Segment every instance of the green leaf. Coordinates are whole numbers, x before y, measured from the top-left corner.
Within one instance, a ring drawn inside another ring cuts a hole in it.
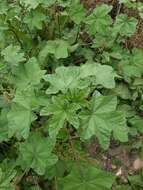
[[[117,190],[132,190],[130,185],[122,185],[120,186],[121,185],[117,186]]]
[[[49,166],[50,166],[54,165],[57,161],[57,156],[52,153],[53,148],[55,143],[54,143],[52,139],[47,138],[43,137],[40,133],[32,133],[30,137],[23,143],[20,144],[19,149],[19,156],[17,162],[17,164],[21,166],[24,169],[28,169],[32,168],[37,174],[42,175],[45,173],[45,169]]]
[[[64,125],[65,121],[67,121],[76,128],[80,127],[79,126],[79,120],[77,115],[76,112],[80,107],[78,104],[72,103],[66,99],[65,100],[64,96],[57,96],[52,98],[52,102],[47,105],[47,107],[43,108],[41,111],[41,115],[45,116],[52,115],[53,115],[52,119],[49,122],[49,127],[48,125],[49,131],[49,135],[52,137],[56,137],[56,136],[61,128],[65,126]]]
[[[43,0],[20,0],[21,4],[23,4],[27,7],[29,7],[29,9],[35,9],[37,7],[39,7],[37,6],[43,2]]]
[[[112,24],[112,20],[110,16],[107,14],[111,11],[112,7],[113,6],[109,6],[106,4],[100,4],[102,5],[97,5],[95,9],[93,11],[85,20],[85,22],[88,26],[88,28],[92,34],[96,34],[96,32],[103,33],[107,27],[111,25]]]
[[[138,49],[135,48],[132,50],[132,54],[128,55],[130,56],[126,58],[128,59],[124,61],[122,65],[123,69],[124,75],[130,77],[141,77],[141,76],[143,73],[143,65],[142,61],[143,57],[143,53],[142,49]]]
[[[66,165],[65,161],[61,160],[57,160],[59,161],[53,166],[48,167],[45,174],[45,178],[50,180],[53,179],[55,178],[53,177],[58,177],[56,178],[60,177],[63,177],[66,171],[65,163]]]
[[[100,190],[111,189],[113,183],[115,179],[114,175],[111,174],[111,173],[103,171],[94,167],[94,166],[87,164],[89,163],[83,164],[79,163],[81,164],[75,165],[72,169],[72,170],[69,175],[68,175],[64,178],[61,180],[63,185],[63,190],[96,190],[96,189]]]
[[[119,111],[116,111],[117,102],[117,98],[113,96],[96,96],[92,98],[93,99],[89,102],[89,106],[87,110],[82,111],[80,115],[81,121],[81,127],[79,131],[82,130],[81,136],[85,139],[89,139],[90,138],[94,135],[97,137],[102,147],[102,148],[106,149],[109,147],[111,134],[113,131],[114,138],[121,141],[122,142],[126,142],[128,139],[128,131],[126,127],[126,122],[124,113]]]
[[[60,116],[58,115],[54,115],[50,120],[47,127],[48,127],[49,135],[51,138],[56,138],[56,137],[58,134],[61,128],[62,129],[64,127],[65,119],[66,119],[64,114]],[[42,113],[41,111],[41,115],[45,115]]]
[[[122,36],[129,36],[129,37],[135,33],[137,24],[137,20],[133,17],[127,17],[129,16],[125,14],[121,14],[116,17],[116,21],[114,25],[114,32],[117,33],[118,33]]]
[[[70,17],[76,24],[80,24],[82,20],[83,21],[85,17],[85,15],[86,13],[84,8],[82,4],[81,4],[79,0],[72,0],[72,3],[70,7],[69,13]]]
[[[54,4],[57,0],[47,0],[49,1],[45,0],[42,0],[43,6],[45,6],[46,9],[48,5],[49,6],[50,6]]]
[[[128,121],[131,123],[132,127],[136,128],[140,133],[143,133],[143,126],[142,128],[143,119],[142,118],[138,116],[135,116]]]
[[[134,48],[132,51],[132,53],[130,57],[130,62],[131,64],[136,66],[140,69],[142,70],[143,68],[143,61],[142,63],[143,55],[143,50],[141,49]]]
[[[129,118],[135,115],[135,113],[136,113],[134,109],[131,105],[126,104],[122,104],[120,105],[120,103],[118,106],[118,110],[124,112],[126,116],[126,118]]]
[[[141,77],[141,73],[142,71],[137,67],[133,65],[124,65],[123,68],[123,72],[125,76],[132,77]]]
[[[36,58],[34,57],[32,58],[30,58],[28,62],[26,64],[22,65],[16,70],[15,71],[14,75],[16,76],[12,77],[12,80],[16,87],[18,87],[20,89],[24,89],[28,87],[29,86],[33,87],[34,86],[39,85],[41,80],[43,77],[45,73],[45,70],[41,70],[38,62]]]
[[[0,173],[0,190],[13,190],[15,189],[11,182],[12,182],[12,181],[16,175],[17,171],[16,173],[16,170],[12,169],[15,168],[9,164],[6,164],[4,161],[2,164],[1,162]]]
[[[9,137],[13,137],[11,136],[15,135],[19,138],[23,137],[24,138],[26,139],[28,137],[31,124],[31,123],[34,119],[32,115],[32,114],[31,110],[27,109],[22,106],[16,105],[18,104],[13,104],[10,111],[9,112],[7,116],[8,120],[8,131]]]
[[[25,90],[17,90],[15,94],[15,98],[14,96],[13,102],[19,105],[20,106],[21,106],[26,109],[29,109],[34,110],[32,109],[37,108],[38,102],[38,98],[37,98],[35,93],[33,89],[34,88],[29,88],[28,90],[28,88]]]
[[[68,89],[73,89],[78,87],[79,86],[80,88],[79,83],[79,79],[80,71],[79,67],[72,67],[72,66],[67,67],[61,66],[63,67],[59,67],[55,70],[55,74],[52,74],[46,75],[45,80],[49,82],[51,85],[46,92],[47,94],[56,93],[59,91],[63,91],[61,92],[66,93]]]
[[[4,1],[0,1],[0,16],[2,14],[6,14],[9,8],[8,5],[8,3]]]
[[[18,66],[20,62],[21,62],[25,61],[24,54],[25,53],[20,53],[20,47],[18,46],[8,45],[10,46],[6,47],[1,53],[3,57],[4,55],[4,59],[11,67],[14,66]]]
[[[131,99],[131,93],[128,87],[125,83],[120,83],[116,85],[115,89],[113,89],[113,93],[110,94],[113,94],[122,98],[123,99]]]
[[[81,69],[80,75],[82,79],[83,78],[90,76],[95,76],[95,80],[97,85],[103,85],[103,87],[108,88],[114,88],[115,86],[115,81],[114,79],[117,75],[111,66],[106,65],[102,65],[93,63],[94,64],[88,64],[82,65],[80,69]]]
[[[25,17],[24,18],[24,23],[26,23],[29,27],[31,30],[36,29],[34,28],[41,30],[42,28],[43,21],[46,19],[46,16],[41,12],[37,10],[32,10],[34,11],[30,11],[30,13]]]
[[[93,41],[92,48],[112,48],[114,46],[115,38],[113,34],[113,29],[110,27],[109,27],[103,32],[105,33],[97,33],[95,37],[95,40]]]
[[[134,0],[119,0],[120,5],[121,4],[124,3],[127,8],[131,8],[136,9],[137,7],[137,2]]]
[[[27,137],[28,139],[31,124],[36,118],[32,111],[37,107],[38,103],[33,90],[32,89],[28,89],[24,91],[16,91],[15,97],[11,106],[11,108],[7,115],[8,123],[8,133],[9,137],[13,137],[11,136],[16,135],[17,138],[21,138],[22,137],[26,139]]]
[[[96,83],[99,84],[103,85],[103,87],[108,88],[114,88],[115,86],[115,82],[114,78],[117,76],[115,72],[111,66],[103,65],[97,65],[96,72]]]
[[[119,0],[120,3],[125,3],[125,4],[130,2],[130,0]]]
[[[68,89],[72,90],[73,89],[83,89],[87,88],[90,84],[91,82],[88,77],[94,76],[93,77],[95,78],[95,82],[94,85],[103,85],[103,87],[108,88],[114,88],[115,86],[115,79],[114,79],[117,75],[111,66],[97,64],[93,63],[94,64],[85,64],[80,67],[73,66],[65,67],[63,66],[59,67],[56,69],[54,74],[49,74],[44,77],[45,80],[50,83],[50,87],[47,89],[46,93],[49,94],[55,94],[60,91],[64,93],[66,93]]]
[[[31,187],[29,190],[42,190],[39,186],[38,184],[38,186],[36,185],[32,186]]]
[[[54,55],[56,59],[65,58],[69,57],[68,56],[68,49],[70,46],[68,42],[67,41],[58,39],[59,40],[53,40],[52,42],[50,39],[40,52],[39,56],[39,60],[42,62],[44,61],[46,57],[50,54],[53,54]]]
[[[134,188],[139,188],[139,187],[143,188],[143,176],[141,175],[135,175],[133,176],[129,176],[128,179]]]

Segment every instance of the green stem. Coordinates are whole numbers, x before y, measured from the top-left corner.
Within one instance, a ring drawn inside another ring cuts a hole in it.
[[[61,29],[60,22],[59,11],[57,14],[57,20],[58,26],[59,38],[61,38]]]
[[[13,27],[9,21],[7,21],[9,25],[9,29],[14,35],[16,39],[20,45],[22,49],[24,49],[23,46],[23,45],[17,33],[15,28]]]
[[[58,190],[57,177],[55,176],[54,180],[55,178],[55,190]]]

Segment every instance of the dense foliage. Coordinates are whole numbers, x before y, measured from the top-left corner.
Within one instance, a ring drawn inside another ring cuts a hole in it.
[[[141,171],[136,173],[132,170],[127,169],[127,174],[120,177],[118,170],[123,164],[120,160],[114,159],[115,170],[106,168],[101,160],[104,155],[108,155],[109,150],[114,152],[114,147],[126,147],[130,152],[134,151],[138,158],[142,159],[143,147],[142,139],[143,129],[143,54],[143,50],[129,45],[127,42],[136,31],[139,22],[143,17],[143,3],[137,1],[125,0],[120,0],[117,4],[117,9],[111,5],[102,3],[97,5],[93,11],[87,10],[79,0],[0,0],[0,121],[0,190],[97,190],[106,190],[110,189],[119,190],[133,190],[143,189],[143,175]],[[88,151],[89,147],[93,149],[92,141],[95,141],[98,150],[94,158]],[[137,15],[128,15],[122,8],[136,10]]]

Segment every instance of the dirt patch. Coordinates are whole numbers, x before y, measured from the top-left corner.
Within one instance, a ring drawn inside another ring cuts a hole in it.
[[[136,151],[130,150],[128,146],[117,145],[114,141],[108,151],[102,151],[100,146],[97,140],[95,139],[93,139],[88,145],[87,147],[86,147],[91,158],[95,159],[98,164],[105,170],[111,172],[115,174],[121,183],[127,183],[128,181],[128,174],[130,171],[130,174],[138,173],[143,167],[143,161],[138,158],[138,152]]]
[[[143,48],[143,21],[139,20],[136,32],[135,33],[128,41],[128,42],[130,45],[131,46],[137,48]]]
[[[108,4],[113,4],[114,2],[114,0],[81,0],[81,1],[87,9],[94,9],[98,3],[99,4],[105,3]]]

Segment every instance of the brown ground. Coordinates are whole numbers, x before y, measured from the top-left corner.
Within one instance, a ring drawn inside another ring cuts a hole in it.
[[[143,48],[143,21],[139,20],[139,21],[136,33],[133,35],[129,41],[132,46],[138,48]]]
[[[111,4],[113,4],[115,0],[81,0],[81,1],[87,9],[91,9],[96,8],[94,7],[98,4],[106,3]]]

